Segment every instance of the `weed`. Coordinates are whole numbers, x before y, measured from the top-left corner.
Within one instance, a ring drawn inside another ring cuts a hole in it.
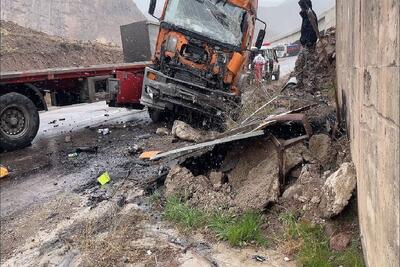
[[[166,205],[164,213],[164,217],[168,220],[175,223],[179,226],[187,230],[193,229],[197,229],[201,227],[206,225],[207,219],[206,214],[196,209],[192,208],[186,203],[182,202],[180,198],[176,197],[172,197],[167,199]]]
[[[259,245],[266,246],[267,242],[262,233],[261,227],[262,219],[260,215],[253,213],[247,213],[243,215],[236,219],[231,216],[221,213],[223,214],[217,214],[212,216],[209,226],[212,231],[216,233],[217,237],[222,240],[228,241],[231,246],[241,246],[245,245],[250,242],[254,242]]]
[[[183,228],[183,230],[190,230],[208,226],[211,231],[221,240],[227,241],[231,246],[242,246],[253,242],[261,246],[265,246],[267,243],[261,229],[262,219],[260,215],[255,213],[246,213],[241,216],[236,218],[227,213],[221,212],[212,213],[199,210],[191,207],[186,203],[182,202],[181,198],[175,197],[167,199],[164,215],[165,218]]]
[[[360,267],[365,266],[361,252],[358,248],[358,244],[353,244],[352,247],[343,252],[332,252],[329,248],[329,239],[320,225],[314,225],[310,223],[301,221],[299,222],[293,214],[283,214],[280,218],[286,228],[286,238],[288,243],[296,242],[300,244],[295,251],[303,267],[332,267],[336,266],[355,267]]]
[[[161,191],[154,191],[154,192],[152,195],[151,194],[149,198],[150,202],[154,204],[155,203],[159,202],[161,200],[162,196],[160,192]]]

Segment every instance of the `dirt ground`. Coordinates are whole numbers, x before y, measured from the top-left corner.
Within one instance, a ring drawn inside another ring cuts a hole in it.
[[[0,21],[0,34],[1,41],[0,66],[1,72],[14,71],[35,70],[48,68],[86,66],[100,64],[106,64],[119,63],[123,62],[123,55],[122,50],[118,47],[92,42],[75,41],[48,35],[47,34],[22,27],[12,22]]]
[[[147,118],[124,126],[117,124],[109,126],[111,133],[103,136],[94,129],[86,129],[42,140],[31,147],[15,152],[1,153],[1,160],[11,171],[10,176],[1,180],[1,266],[216,266],[295,266],[294,262],[285,262],[282,252],[271,249],[251,248],[235,249],[201,234],[189,235],[177,231],[174,226],[162,220],[161,209],[152,202],[151,191],[156,187],[152,181],[168,166],[168,162],[161,161],[154,164],[139,160],[133,148],[135,144],[148,150],[156,149],[166,150],[186,144],[181,142],[175,142],[171,136],[160,136],[155,133],[157,128],[165,125],[155,125]],[[67,156],[81,146],[98,146],[98,152],[93,154],[81,152],[77,157],[70,158]],[[112,180],[110,184],[100,188],[95,179],[105,171],[109,171]],[[267,258],[266,262],[260,263],[251,258],[255,255],[260,255]],[[31,157],[41,160],[42,164],[32,164]],[[65,142],[66,135],[71,137],[72,142]]]

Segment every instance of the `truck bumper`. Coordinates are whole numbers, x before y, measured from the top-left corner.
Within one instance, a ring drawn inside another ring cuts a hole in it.
[[[176,106],[187,108],[198,112],[207,114],[210,116],[220,116],[224,113],[230,113],[238,109],[240,101],[240,97],[233,94],[217,90],[213,90],[194,84],[167,76],[162,73],[151,68],[147,67],[145,71],[145,75],[143,85],[141,99],[141,104],[152,108],[163,110],[168,109],[172,110]]]

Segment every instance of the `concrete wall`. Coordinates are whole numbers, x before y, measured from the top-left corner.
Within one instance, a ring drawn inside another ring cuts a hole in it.
[[[368,266],[379,267],[396,267],[400,265],[399,260],[400,240],[399,205],[400,163],[399,154],[400,116],[399,112],[400,96],[400,0],[337,0],[337,63],[339,96],[344,114],[347,120],[348,129],[351,140],[352,155],[357,169],[359,212],[363,247]]]
[[[333,7],[328,10],[318,15],[319,31],[323,31],[336,26],[336,7]],[[279,45],[290,44],[300,40],[301,35],[300,31],[300,27],[295,30],[291,32],[282,35],[275,38],[270,42],[273,47]]]

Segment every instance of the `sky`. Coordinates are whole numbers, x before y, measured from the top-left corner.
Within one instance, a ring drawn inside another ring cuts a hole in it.
[[[143,13],[147,13],[147,12],[149,5],[150,0],[133,0],[138,7]],[[283,0],[259,0],[259,4],[260,4],[264,6],[274,6],[278,5],[283,2],[285,1]],[[160,3],[156,3],[160,5],[164,2],[160,0],[157,1]]]

